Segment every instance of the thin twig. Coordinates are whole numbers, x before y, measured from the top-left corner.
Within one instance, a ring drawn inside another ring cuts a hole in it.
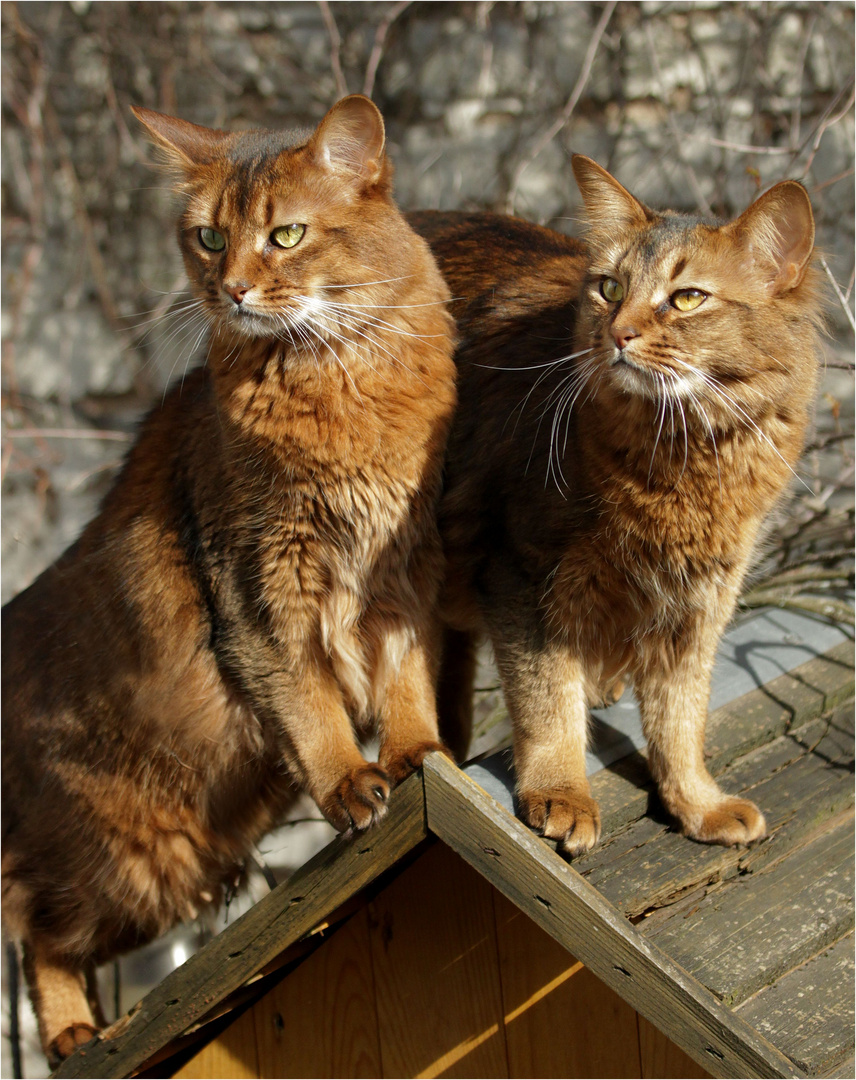
[[[848,305],[842,292],[824,257],[820,256],[820,262],[831,283],[839,301],[855,334],[856,334],[856,320]]]
[[[377,70],[381,60],[387,35],[392,24],[406,8],[410,6],[412,0],[401,0],[395,3],[378,25],[375,34],[374,42],[367,64],[362,91],[364,95],[371,97],[374,87]]]
[[[611,0],[604,7],[585,54],[580,74],[568,100],[556,120],[544,131],[528,156],[518,167],[514,175],[506,203],[507,213],[514,213],[514,205],[520,182],[524,173],[545,148],[549,144],[568,122],[581,96],[590,77],[596,54],[609,22],[617,5],[617,0]]]
[[[348,90],[341,63],[341,38],[331,9],[327,0],[318,0],[324,22],[327,29],[331,45],[331,65],[336,82],[338,97],[347,96]]]
[[[72,439],[91,439],[107,441],[131,441],[134,437],[128,433],[113,430],[91,429],[61,429],[39,428],[22,428],[4,431],[4,438],[14,439],[19,438],[49,438]]]

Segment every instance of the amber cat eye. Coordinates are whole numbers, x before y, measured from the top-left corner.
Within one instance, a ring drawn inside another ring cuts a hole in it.
[[[624,288],[616,279],[606,278],[601,282],[600,289],[602,296],[608,301],[614,303],[620,302],[624,297]]]
[[[708,295],[699,289],[683,289],[675,292],[670,299],[672,306],[679,310],[684,312],[693,310],[701,305]]]
[[[294,223],[274,229],[271,235],[272,242],[279,247],[287,249],[296,246],[302,238],[305,232],[306,225]]]
[[[199,229],[199,236],[200,242],[207,250],[217,252],[221,251],[225,248],[226,244],[225,238],[218,232],[211,228],[206,227]]]

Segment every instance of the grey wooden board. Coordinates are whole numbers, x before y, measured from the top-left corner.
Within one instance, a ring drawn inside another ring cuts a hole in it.
[[[699,902],[691,918],[671,919],[661,927],[654,928],[648,937],[728,1004],[736,1004],[777,979],[812,954],[837,940],[853,928],[854,840],[852,818],[839,825],[829,836],[796,851],[767,870],[735,881],[730,887],[711,891]]]
[[[424,762],[427,826],[612,989],[714,1075],[723,1076],[803,1076],[779,1051],[720,1003],[707,989],[637,932],[634,927],[571,867],[443,756],[434,753]]]
[[[784,856],[789,850],[853,805],[853,732],[852,705],[845,705],[828,719],[818,719],[742,758],[719,778],[729,793],[746,793],[758,802],[766,814],[770,836],[750,848],[728,848],[691,842],[669,830],[664,818],[641,818],[576,861],[574,866],[611,902],[630,916],[640,915],[650,908],[669,903],[683,891],[759,870]]]
[[[786,609],[766,609],[727,630],[721,642],[713,675],[710,708],[715,710],[840,645],[853,640],[852,632],[847,628]],[[591,746],[586,759],[587,774],[591,775],[645,746],[638,709],[632,691],[628,690],[618,702],[607,708],[592,712]],[[508,810],[513,810],[513,780],[511,750],[504,750],[490,758],[465,766],[465,771]]]
[[[786,1053],[811,1075],[828,1075],[852,1058],[854,1047],[853,1005],[854,977],[854,939],[852,932],[743,1004],[737,1010],[740,1015]],[[853,1076],[853,1072],[839,1074]]]

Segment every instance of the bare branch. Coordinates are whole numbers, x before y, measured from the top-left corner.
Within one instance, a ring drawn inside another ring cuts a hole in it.
[[[584,57],[582,67],[576,83],[567,102],[558,117],[542,134],[527,158],[520,163],[514,175],[506,203],[507,213],[514,213],[514,204],[521,179],[525,171],[568,122],[582,94],[589,79],[597,51],[616,6],[618,0],[611,0],[605,6],[593,33]]]
[[[367,63],[362,93],[370,98],[374,88],[376,73],[382,57],[386,38],[392,24],[406,8],[410,6],[412,0],[401,0],[394,4],[379,24],[376,30],[373,46]]]
[[[852,329],[856,334],[856,320],[842,292],[825,259],[821,257],[820,262],[832,285],[840,304],[846,315]]]
[[[318,0],[324,22],[327,29],[331,45],[331,65],[336,82],[337,94],[340,97],[347,95],[348,89],[341,63],[341,38],[331,9],[327,0]]]

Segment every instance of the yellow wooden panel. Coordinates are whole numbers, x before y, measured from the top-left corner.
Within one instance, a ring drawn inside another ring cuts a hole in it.
[[[508,1077],[502,1022],[491,886],[444,845],[436,844],[389,886],[369,905],[372,951],[376,982],[383,1077]]]
[[[510,1077],[606,1077],[617,1078],[641,1076],[636,1012],[500,893],[494,893]]]
[[[695,1080],[712,1076],[646,1019],[639,1016],[639,1030],[642,1071],[642,1077],[646,1080]]]
[[[368,936],[366,913],[364,909],[355,915],[251,1010],[255,1019],[260,1077],[292,1078],[335,1077],[379,1077],[380,1071],[373,979]]]
[[[254,1021],[250,1010],[242,1015],[213,1041],[206,1046],[172,1076],[195,1080],[219,1080],[223,1078],[234,1080],[254,1079],[259,1077]]]

